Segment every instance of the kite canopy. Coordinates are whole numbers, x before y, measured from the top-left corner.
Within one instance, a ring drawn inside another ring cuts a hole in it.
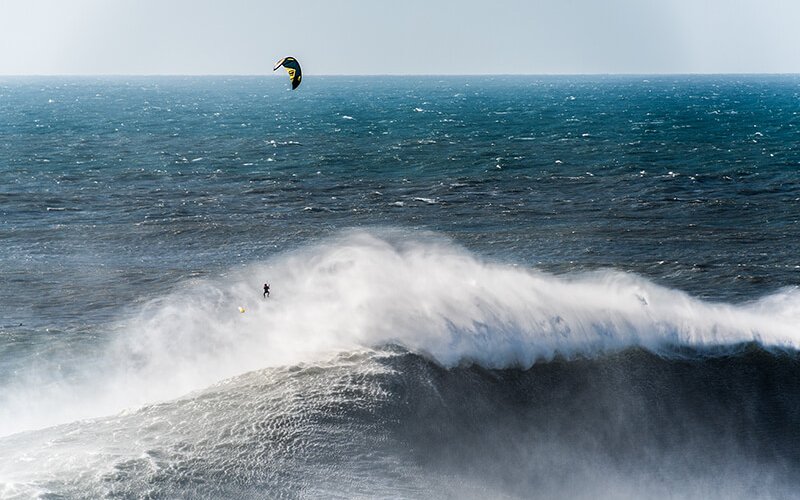
[[[297,88],[301,83],[302,75],[301,67],[296,59],[292,57],[284,57],[275,64],[273,71],[277,70],[279,67],[283,66],[286,70],[291,80],[293,90]]]

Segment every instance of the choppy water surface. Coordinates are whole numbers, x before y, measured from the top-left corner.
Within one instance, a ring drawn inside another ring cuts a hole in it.
[[[800,135],[799,78],[795,77],[307,77],[301,90],[288,92],[283,78],[0,78],[0,243],[0,496],[303,497],[609,497],[767,498],[792,496],[799,486],[800,396],[797,348],[800,343]],[[269,301],[260,296],[264,280],[273,286]]]

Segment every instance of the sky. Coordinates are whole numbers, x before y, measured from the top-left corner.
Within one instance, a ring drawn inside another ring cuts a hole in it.
[[[0,0],[0,75],[122,75],[159,74],[258,75],[271,73],[273,62],[289,54],[300,60],[305,74],[470,74],[648,74],[723,73],[800,73],[800,0],[311,0]]]

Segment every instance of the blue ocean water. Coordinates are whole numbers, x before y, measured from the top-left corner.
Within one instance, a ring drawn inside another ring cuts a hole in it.
[[[774,497],[797,491],[800,466],[800,356],[800,76],[514,77],[307,77],[299,91],[288,91],[283,78],[231,77],[0,78],[0,429],[0,496],[305,497],[597,497],[681,496],[695,498]],[[273,287],[268,301],[260,296],[265,280]]]

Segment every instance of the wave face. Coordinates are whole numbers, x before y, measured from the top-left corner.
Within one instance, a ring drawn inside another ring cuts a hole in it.
[[[522,369],[487,369],[477,365],[449,368],[399,347],[354,351],[326,361],[254,371],[175,400],[112,416],[0,439],[0,472],[7,496],[62,495],[67,497],[238,498],[305,498],[434,498],[790,498],[796,493],[800,475],[800,412],[794,402],[800,395],[800,357],[795,353],[775,354],[751,344],[718,356],[687,354],[665,357],[635,348],[593,358],[557,358]]]

